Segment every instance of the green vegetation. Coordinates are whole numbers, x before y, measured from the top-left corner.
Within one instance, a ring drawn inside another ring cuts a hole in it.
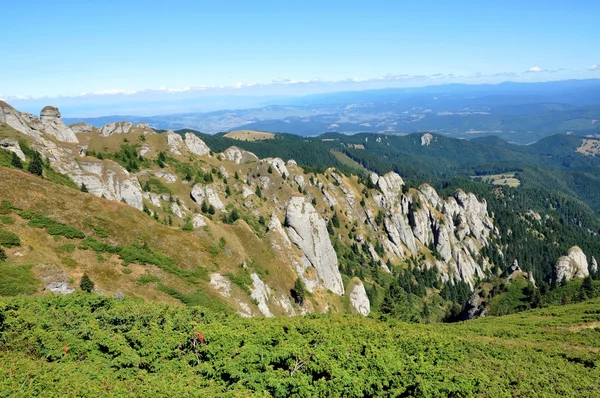
[[[17,246],[20,246],[21,242],[19,236],[12,232],[4,230],[5,229],[0,228],[0,246],[3,246],[9,248]]]
[[[220,314],[200,307],[184,308],[127,300],[119,301],[95,295],[74,294],[69,296],[47,296],[40,298],[14,298],[0,303],[0,360],[10,365],[0,367],[0,391],[18,391],[23,395],[129,396],[186,395],[191,391],[202,396],[245,396],[254,394],[273,397],[300,396],[358,397],[369,396],[494,396],[547,396],[588,397],[600,395],[598,355],[600,336],[594,328],[600,319],[598,300],[564,307],[555,307],[498,318],[491,317],[467,323],[447,325],[411,325],[400,322],[385,322],[349,315],[312,315],[304,317],[275,319],[248,319]]]
[[[39,281],[33,274],[31,270],[32,266],[30,265],[16,265],[3,262],[7,259],[0,256],[0,296],[14,296],[22,294],[32,294],[36,292],[39,285]],[[2,316],[0,314],[0,329]],[[0,252],[3,252],[2,248],[0,246]]]
[[[75,228],[59,222],[34,212],[28,211],[20,212],[20,216],[25,219],[29,220],[28,225],[35,228],[45,228],[48,234],[53,235],[60,235],[70,239],[74,239],[76,238],[81,239],[85,237],[85,234],[81,231]]]
[[[90,293],[93,291],[94,287],[94,283],[85,272],[82,277],[79,285],[81,289],[82,290],[86,292]]]

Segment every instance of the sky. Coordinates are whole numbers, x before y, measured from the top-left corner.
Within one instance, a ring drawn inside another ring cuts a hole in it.
[[[600,13],[600,1],[568,1],[387,1],[169,1],[107,0],[95,2],[18,0],[2,2],[2,54],[0,65],[0,99],[32,106],[42,102],[82,101],[90,105],[123,101],[123,97],[151,97],[153,103],[168,103],[192,96],[289,96],[349,89],[418,86],[451,82],[472,83],[496,83],[502,81],[537,81],[600,77],[600,31],[597,17]]]

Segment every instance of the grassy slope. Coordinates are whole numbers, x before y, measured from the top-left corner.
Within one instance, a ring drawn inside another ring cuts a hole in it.
[[[201,309],[177,307],[127,300],[120,302],[92,295],[75,295],[67,297],[19,298],[0,302],[0,313],[4,323],[0,330],[0,395],[18,392],[13,396],[54,395],[94,396],[103,395],[139,396],[247,396],[251,395],[270,396],[479,396],[498,397],[521,396],[552,396],[583,397],[600,395],[600,335],[597,328],[600,318],[600,300],[527,312],[498,318],[491,317],[458,324],[436,325],[412,325],[399,322],[390,323],[346,315],[318,315],[301,318],[261,319],[244,319],[233,316],[219,316]]]
[[[154,275],[164,284],[186,294],[205,292],[209,299],[225,300],[209,287],[207,282],[209,273],[236,274],[243,271],[239,266],[244,262],[248,263],[251,272],[257,272],[274,285],[289,290],[293,286],[294,276],[254,234],[249,226],[241,219],[233,225],[209,221],[209,227],[192,232],[182,231],[179,227],[162,225],[143,213],[121,203],[109,201],[40,179],[28,173],[12,169],[0,168],[0,198],[23,210],[31,210],[83,231],[86,235],[113,245],[130,245],[147,243],[152,250],[173,258],[181,269],[189,271],[195,276],[186,278],[152,265],[130,264],[125,268],[118,256],[107,253],[98,254],[91,250],[82,250],[77,247],[82,240],[49,235],[44,230],[28,226],[28,220],[23,219],[15,212],[9,215],[14,221],[13,225],[2,225],[5,230],[17,233],[21,240],[21,247],[6,249],[10,263],[22,266],[44,264],[49,267],[36,266],[31,269],[36,276],[66,272],[73,285],[77,283],[85,270],[96,283],[96,289],[110,296],[121,290],[126,296],[139,297],[147,300],[177,302],[159,289],[157,283],[139,284],[136,279],[146,274]],[[234,286],[230,304],[235,307],[234,300],[240,299],[255,308],[248,296]],[[93,228],[101,228],[107,236],[100,236]],[[222,236],[226,239],[226,248],[221,247],[219,241]],[[200,304],[208,305],[205,299]]]

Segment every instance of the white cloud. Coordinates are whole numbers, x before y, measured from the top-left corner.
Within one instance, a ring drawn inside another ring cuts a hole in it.
[[[530,68],[526,71],[529,73],[537,73],[542,72],[545,70],[537,66],[535,66]]]
[[[591,65],[588,69],[589,71],[593,71],[600,70],[600,66],[596,64],[595,65]]]

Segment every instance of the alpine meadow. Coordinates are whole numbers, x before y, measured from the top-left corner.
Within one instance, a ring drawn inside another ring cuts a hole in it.
[[[271,2],[212,4],[183,0],[170,3],[70,4],[27,1],[3,5],[3,53],[0,69],[0,397],[599,397],[600,391],[600,84],[597,54],[599,6],[594,3],[452,4],[439,1],[424,5],[385,1],[366,3]]]

